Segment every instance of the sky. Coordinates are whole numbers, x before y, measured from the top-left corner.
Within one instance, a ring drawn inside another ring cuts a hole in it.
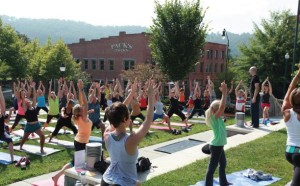
[[[55,18],[55,19],[79,21],[85,22],[94,25],[100,25],[104,26],[109,25],[121,26],[126,25],[136,25],[149,27],[152,23],[152,19],[155,18],[154,6],[155,6],[154,0],[25,0],[0,0],[0,15],[5,15],[18,18],[47,19]],[[268,19],[270,16],[270,11],[280,11],[290,9],[292,13],[297,14],[298,0],[200,0],[200,4],[204,9],[208,8],[204,20],[206,24],[208,24],[212,32],[221,32],[224,28],[229,32],[240,34],[246,32],[253,33],[253,22],[259,25],[262,19]],[[158,0],[160,4],[164,4],[165,0]]]

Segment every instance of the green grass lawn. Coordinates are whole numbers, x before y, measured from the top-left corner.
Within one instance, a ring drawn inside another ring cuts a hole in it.
[[[288,182],[291,177],[291,166],[285,161],[283,151],[286,138],[285,130],[284,131],[276,132],[264,138],[236,148],[232,149],[227,152],[228,164],[227,173],[248,168],[260,169],[273,174],[284,179],[284,183]],[[6,175],[0,177],[0,185],[5,185],[33,177],[47,173],[59,170],[63,165],[71,160],[73,155],[73,150],[62,147],[47,144],[44,146],[63,149],[60,152],[44,157],[24,153],[15,151],[15,154],[21,156],[27,155],[31,161],[31,165],[26,171],[12,165],[0,165],[0,169],[1,175]],[[152,179],[142,185],[185,185],[194,184],[204,177],[208,159],[196,162],[186,167]],[[182,133],[182,135],[174,135],[168,132],[153,129],[149,129],[156,132],[148,134],[140,144],[139,148],[156,144],[178,138],[205,131],[210,130],[206,125],[200,124],[194,124],[189,133]],[[74,141],[74,135],[58,135],[57,138],[63,140]],[[227,126],[235,123],[234,118],[228,118],[226,124]],[[25,143],[40,145],[35,140],[30,140]],[[94,130],[92,134],[94,136],[101,136],[98,130]],[[178,177],[183,174],[177,171],[183,171],[188,173],[183,177]],[[172,117],[172,121],[179,121],[179,117]],[[8,152],[7,149],[0,148],[0,151]],[[55,124],[51,122],[50,126],[55,126]],[[105,156],[108,156],[107,151],[105,151]],[[49,135],[49,133],[45,131],[45,135]],[[247,121],[250,117],[246,117]],[[40,116],[41,118],[46,116]],[[280,172],[286,172],[284,174]]]
[[[275,176],[283,179],[271,185],[280,186],[284,185],[292,179],[292,167],[285,159],[284,153],[286,141],[286,129],[274,132],[264,137],[228,150],[226,152],[227,161],[227,165],[226,172],[230,173],[243,170],[250,168],[257,170],[261,170],[265,172],[270,173]],[[208,164],[209,158],[197,161],[189,165],[184,167],[153,178],[142,185],[147,186],[153,186],[162,185],[175,186],[192,185],[196,183],[201,180],[204,180],[206,171]],[[219,176],[218,175],[218,171],[215,172],[215,177]]]

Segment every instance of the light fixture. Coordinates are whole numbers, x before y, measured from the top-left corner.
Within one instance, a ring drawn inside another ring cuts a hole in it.
[[[60,68],[59,68],[61,72],[65,72],[66,68],[64,64],[61,64]]]

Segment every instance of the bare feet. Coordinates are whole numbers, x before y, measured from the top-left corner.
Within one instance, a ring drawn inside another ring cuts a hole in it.
[[[45,154],[45,152],[42,148],[41,150],[41,154]]]
[[[58,178],[55,177],[57,176],[53,176],[52,179],[54,183],[54,186],[57,186]]]

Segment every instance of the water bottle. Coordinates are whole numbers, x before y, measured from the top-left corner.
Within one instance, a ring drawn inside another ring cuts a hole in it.
[[[74,186],[82,186],[81,182],[78,180],[77,180]]]
[[[80,174],[80,178],[81,184],[82,185],[84,186],[86,183],[86,171],[82,171]]]

